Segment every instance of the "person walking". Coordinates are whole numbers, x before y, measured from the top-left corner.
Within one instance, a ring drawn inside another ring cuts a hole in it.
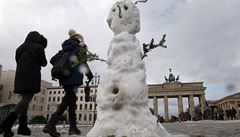
[[[230,120],[230,110],[228,109],[225,110],[226,118],[228,120]]]
[[[214,109],[214,120],[218,120],[218,108],[217,105]]]
[[[10,137],[14,136],[14,134],[11,129],[14,123],[17,119],[19,120],[19,124],[17,132],[18,135],[26,135],[30,136],[31,135],[31,131],[28,127],[27,116],[27,111],[30,103],[34,95],[41,91],[40,87],[41,83],[41,67],[45,67],[47,64],[47,62],[45,54],[45,49],[47,46],[47,39],[37,31],[33,31],[29,32],[23,44],[19,46],[16,50],[15,59],[17,64],[14,85],[14,93],[21,95],[21,99],[17,104],[12,112],[4,119],[0,125],[0,133],[3,134],[3,137]]]
[[[218,114],[219,116],[219,120],[224,120],[224,112],[222,108],[220,106],[219,108]]]
[[[233,120],[237,120],[236,113],[237,115],[237,112],[235,108],[233,106],[232,109],[230,111],[231,119]]]
[[[184,122],[184,112],[181,111],[179,115],[179,122]]]
[[[76,31],[71,29],[70,31],[69,29],[69,34],[70,38],[64,41],[62,45],[62,50],[59,52],[71,52],[71,57],[70,55],[69,59],[73,64],[77,64],[72,71],[68,77],[62,78],[59,79],[59,84],[64,87],[65,93],[64,97],[63,99],[56,111],[52,114],[50,119],[43,129],[43,132],[50,134],[50,136],[54,137],[58,137],[62,135],[56,130],[56,124],[58,123],[59,119],[67,108],[68,108],[69,116],[69,120],[70,126],[68,134],[72,135],[76,134],[77,135],[81,134],[81,131],[77,128],[76,123],[76,115],[75,111],[76,107],[76,91],[78,90],[78,86],[82,85],[83,83],[83,77],[84,72],[85,74],[90,82],[93,77],[93,75],[87,63],[86,50],[86,46],[84,42],[83,36],[77,33],[76,32]],[[57,54],[51,58],[50,63],[53,65],[57,62],[59,53]],[[81,71],[81,70],[85,70],[85,72]],[[81,68],[86,68],[84,69]]]

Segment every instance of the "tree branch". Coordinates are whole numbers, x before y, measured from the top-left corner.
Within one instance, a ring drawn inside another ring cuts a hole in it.
[[[166,48],[168,47],[162,44],[164,44],[166,40],[165,41],[166,34],[164,34],[160,42],[158,42],[160,43],[155,45],[154,43],[154,39],[151,40],[150,44],[147,44],[143,43],[143,54],[142,59],[145,57],[147,57],[147,53],[151,51],[151,49],[153,49],[157,47],[161,47]]]
[[[87,51],[87,58],[89,62],[96,60],[98,60],[106,63],[107,61],[103,59],[100,59],[97,54],[93,53],[92,53],[89,51]]]
[[[139,0],[134,3],[135,5],[139,2],[143,2],[144,3],[148,1],[146,0]]]

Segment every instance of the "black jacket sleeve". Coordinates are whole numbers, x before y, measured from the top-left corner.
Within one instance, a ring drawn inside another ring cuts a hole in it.
[[[47,61],[44,49],[44,47],[40,47],[39,49],[38,47],[39,58],[40,64],[43,68],[44,67],[47,65]]]
[[[18,64],[18,61],[22,55],[23,53],[23,49],[20,47],[18,47],[15,54],[15,60]]]

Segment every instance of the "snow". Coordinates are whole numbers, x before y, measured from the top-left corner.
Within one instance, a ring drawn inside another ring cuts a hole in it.
[[[112,7],[108,16],[107,21],[110,28],[115,34],[116,35],[124,31],[126,31],[131,34],[135,34],[140,31],[140,18],[139,9],[135,6],[137,5],[133,4],[130,0],[123,0],[115,3]]]
[[[134,4],[129,0],[122,0],[114,4],[110,12],[107,20],[110,28],[114,33],[108,52],[108,61],[107,59],[108,66],[104,74],[98,87],[97,100],[97,108],[98,116],[94,126],[87,135],[87,137],[106,137],[112,135],[116,137],[121,137],[125,136],[130,137],[169,137],[171,136],[160,123],[157,123],[156,117],[152,115],[148,107],[148,90],[146,82],[145,64],[141,58],[142,58],[141,46],[135,35],[140,29],[139,11],[135,4]]]
[[[240,120],[219,121],[208,120],[205,120],[201,121],[194,121],[170,123],[162,123],[166,130],[173,135],[188,135],[192,137],[240,137]],[[75,135],[70,136],[68,133],[69,125],[64,126],[62,125],[57,125],[57,130],[61,133],[61,137],[86,137],[86,135],[92,127],[90,126],[78,125],[78,127],[82,132],[83,133],[79,136]],[[32,135],[29,137],[50,137],[49,134],[43,133],[42,130],[45,125],[32,125],[32,124],[29,126],[32,131]],[[25,137],[16,134],[17,132],[17,127],[19,126],[14,126],[12,129],[15,134],[14,137]]]

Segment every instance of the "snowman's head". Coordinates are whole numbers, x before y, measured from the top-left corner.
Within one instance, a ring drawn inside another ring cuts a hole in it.
[[[112,7],[108,17],[107,20],[108,24],[110,28],[114,33],[116,35],[124,31],[126,31],[131,34],[135,34],[139,32],[140,30],[140,15],[139,10],[135,4],[130,0],[122,0],[117,2],[112,6]]]

